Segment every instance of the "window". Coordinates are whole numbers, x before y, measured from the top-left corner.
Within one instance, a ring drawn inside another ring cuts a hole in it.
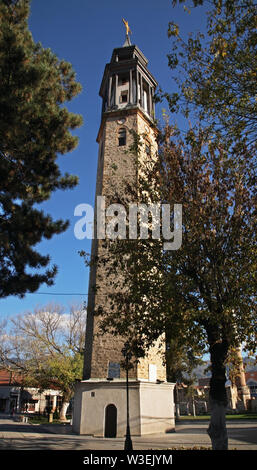
[[[148,156],[152,155],[151,154],[151,145],[149,141],[147,139],[145,142],[145,151]]]
[[[38,404],[38,400],[34,400],[30,399],[26,404],[25,407],[26,411],[29,411],[34,412],[35,410],[35,406],[37,402]]]
[[[247,384],[248,388],[249,386],[250,392],[252,397],[257,397],[257,385],[255,381],[249,381],[248,379]]]
[[[149,364],[148,375],[149,379],[147,379],[151,382],[156,382],[157,378],[157,368],[155,364]]]
[[[148,94],[146,90],[144,90],[143,93],[144,104],[144,108],[147,113],[149,112],[148,107]]]
[[[138,85],[138,100],[140,103],[141,99],[141,88],[139,83]]]
[[[121,146],[125,146],[126,144],[126,130],[125,128],[121,128],[119,131],[118,136],[118,145]]]
[[[128,91],[126,90],[127,91],[122,91],[120,97],[120,103],[127,103],[128,101]]]

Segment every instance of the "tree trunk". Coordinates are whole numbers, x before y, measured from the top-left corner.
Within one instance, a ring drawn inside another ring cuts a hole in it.
[[[226,411],[226,407],[223,403],[216,400],[210,400],[211,412],[211,418],[209,426],[208,431],[207,431],[211,439],[212,445],[212,450],[228,450],[228,439],[226,425],[226,419],[225,415]]]
[[[179,420],[180,416],[179,398],[178,395],[178,386],[176,382],[174,389],[174,397],[175,413],[176,419]]]
[[[196,415],[196,409],[194,399],[192,401],[192,411],[194,418]]]
[[[227,397],[225,385],[226,381],[225,366],[225,362],[228,350],[228,343],[225,339],[219,340],[215,339],[208,333],[210,348],[211,362],[212,376],[210,382],[210,398],[211,418],[208,430],[208,433],[211,439],[212,445],[212,450],[228,450],[228,439],[226,425],[226,417],[225,417],[227,405]]]
[[[62,406],[60,412],[60,420],[62,421],[66,421],[66,413],[69,406],[69,401],[65,401],[65,399],[62,404]]]
[[[180,407],[179,403],[176,403],[175,405],[176,415],[176,419],[179,420],[180,418]]]

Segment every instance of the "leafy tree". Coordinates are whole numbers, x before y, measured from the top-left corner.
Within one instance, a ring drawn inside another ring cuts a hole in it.
[[[107,255],[91,262],[103,263],[109,272],[104,274],[110,282],[109,300],[97,312],[101,317],[102,330],[126,337],[135,356],[143,355],[156,339],[168,331],[172,340],[182,336],[186,350],[210,351],[211,369],[210,394],[212,413],[209,431],[214,449],[227,449],[227,435],[225,422],[226,398],[226,362],[229,350],[243,343],[251,350],[256,349],[256,163],[255,159],[256,129],[256,9],[253,0],[211,0],[211,10],[206,15],[206,33],[191,34],[188,40],[183,40],[177,24],[169,23],[168,34],[172,41],[169,63],[179,86],[179,93],[160,92],[160,98],[166,97],[171,113],[182,111],[186,117],[194,116],[196,124],[182,138],[175,129],[167,124],[160,138],[158,162],[153,166],[140,168],[140,158],[136,159],[139,166],[137,187],[129,187],[125,195],[116,194],[114,200],[127,207],[128,200],[143,203],[179,203],[183,205],[182,246],[177,252],[163,249],[163,237],[157,240],[151,237],[147,239],[106,241]],[[192,0],[195,6],[207,4],[201,0]],[[140,153],[139,137],[135,141],[135,150]]]
[[[109,299],[96,313],[101,315],[102,330],[126,337],[135,356],[143,355],[156,339],[168,331],[171,339],[182,337],[185,348],[210,353],[211,367],[210,393],[212,413],[209,431],[214,449],[227,449],[227,435],[225,423],[225,414],[227,399],[225,386],[226,378],[226,361],[229,348],[244,343],[248,349],[254,350],[256,346],[256,264],[257,260],[256,243],[256,173],[251,153],[240,144],[232,156],[226,142],[217,144],[205,130],[199,129],[198,134],[191,129],[184,140],[167,122],[159,146],[159,158],[154,165],[140,165],[138,187],[129,187],[124,198],[120,194],[119,199],[127,208],[128,192],[134,196],[134,202],[175,204],[180,202],[183,208],[182,247],[174,252],[163,249],[164,236],[154,240],[150,229],[149,239],[106,240],[107,252],[103,259],[91,260],[105,265],[105,276],[111,280]]]
[[[72,398],[76,379],[82,379],[86,314],[85,310],[77,306],[72,306],[68,315],[63,312],[63,308],[58,305],[48,305],[43,308],[39,308],[10,320],[10,324],[2,325],[0,353],[0,363],[2,367],[19,370],[23,378],[23,386],[38,387],[42,389],[54,388],[62,391],[63,401],[59,419],[64,420],[70,399]]]
[[[167,379],[169,382],[178,383],[183,383],[187,385],[193,383],[194,379],[193,374],[193,370],[199,365],[203,362],[201,358],[201,351],[196,352],[189,348],[184,339],[183,335],[176,336],[172,332],[169,339],[169,334],[166,330],[166,357]]]
[[[168,35],[171,39],[171,51],[168,55],[169,65],[180,90],[171,94],[163,93],[168,100],[171,112],[177,113],[179,109],[187,116],[193,111],[196,117],[215,130],[217,134],[222,134],[232,141],[241,139],[249,145],[256,148],[257,126],[257,104],[256,100],[257,88],[256,72],[257,68],[256,45],[256,3],[252,0],[212,0],[208,3],[201,0],[194,0],[193,4],[198,7],[203,19],[203,26],[200,32],[191,34],[185,39],[180,33],[180,26],[173,22],[169,22]],[[174,0],[173,5],[179,2]],[[184,3],[184,0],[180,0],[179,3]]]
[[[169,382],[188,385],[192,384],[194,380],[193,373],[194,369],[203,362],[201,358],[202,352],[200,348],[197,350],[196,344],[193,350],[193,348],[189,346],[187,339],[187,335],[183,334],[179,328],[179,334],[175,334],[176,325],[170,330],[166,329],[165,335],[166,351],[165,358],[167,373],[167,379]]]
[[[194,369],[203,362],[201,358],[201,351],[193,351],[184,340],[184,335],[180,334],[179,336],[174,335],[174,331],[169,335],[169,331],[166,331],[166,358],[167,381],[175,384],[174,391],[174,400],[176,407],[176,414],[178,418],[180,414],[179,407],[179,386],[186,386],[188,391],[190,390],[190,397],[194,391],[194,387],[193,387],[196,378],[193,372]]]
[[[56,266],[46,269],[50,261],[49,256],[44,256],[32,248],[44,238],[49,239],[55,234],[63,233],[69,222],[61,220],[54,221],[51,216],[38,209],[38,204],[49,199],[54,190],[72,188],[77,184],[78,178],[68,174],[62,175],[57,163],[57,155],[72,151],[77,146],[77,138],[69,132],[82,124],[81,117],[68,111],[64,104],[77,95],[81,88],[75,79],[75,74],[70,64],[57,58],[50,49],[44,49],[40,43],[35,43],[28,28],[29,0],[0,0],[0,71],[1,75],[0,90],[0,261],[0,296],[17,295],[21,297],[27,292],[35,292],[42,283],[52,285],[57,270]]]

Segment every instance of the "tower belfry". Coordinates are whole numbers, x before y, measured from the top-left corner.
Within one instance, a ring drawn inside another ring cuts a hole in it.
[[[131,45],[129,34],[131,31],[127,22],[123,19],[126,29],[126,40],[123,46],[113,50],[110,62],[105,67],[99,93],[102,99],[101,123],[97,138],[99,144],[95,207],[97,210],[97,196],[105,196],[106,205],[113,204],[113,194],[125,190],[125,181],[136,181],[137,169],[129,149],[133,142],[132,131],[144,136],[143,158],[152,158],[157,153],[154,101],[154,95],[157,84],[156,80],[148,69],[148,61],[136,45]],[[108,437],[108,429],[112,429],[115,436],[124,436],[126,432],[126,386],[125,379],[126,373],[120,365],[123,360],[122,351],[126,338],[116,337],[110,334],[99,335],[99,317],[94,314],[112,290],[109,277],[104,275],[103,267],[94,265],[90,271],[83,380],[77,384],[74,402],[73,427],[76,433]],[[158,351],[160,344],[149,350],[145,358],[141,359],[130,372],[130,401],[131,435],[138,435],[166,431],[174,428],[173,397],[173,384],[166,382],[166,371],[162,357]],[[104,240],[96,236],[92,241],[91,256],[96,257],[105,254]],[[166,344],[162,344],[163,352]]]

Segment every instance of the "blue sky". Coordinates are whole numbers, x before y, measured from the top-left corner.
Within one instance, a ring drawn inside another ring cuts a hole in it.
[[[40,305],[45,305],[50,302],[56,302],[66,306],[86,300],[88,287],[88,271],[77,252],[82,249],[89,252],[92,243],[88,240],[77,240],[74,235],[74,224],[78,219],[73,215],[76,205],[85,203],[93,205],[94,201],[98,146],[96,142],[96,138],[100,123],[101,111],[101,99],[98,94],[105,64],[109,62],[114,48],[123,46],[125,38],[125,28],[122,22],[123,17],[128,21],[132,31],[131,42],[140,48],[149,61],[148,67],[163,89],[170,92],[176,87],[171,78],[167,57],[170,50],[170,41],[167,36],[168,21],[178,22],[184,34],[202,29],[205,19],[202,6],[198,8],[189,15],[183,11],[183,4],[173,8],[171,0],[129,0],[125,2],[120,0],[46,0],[42,1],[32,0],[29,26],[35,41],[52,50],[60,58],[71,62],[76,72],[78,81],[82,84],[83,90],[68,106],[71,111],[83,115],[84,125],[74,133],[79,136],[79,144],[76,150],[59,158],[59,163],[62,170],[79,176],[80,183],[74,190],[55,192],[49,201],[40,206],[55,218],[70,219],[70,228],[64,233],[54,237],[49,241],[43,241],[38,248],[41,253],[50,254],[52,264],[57,264],[59,269],[54,286],[50,287],[42,285],[37,293],[27,295],[22,299],[13,296],[0,300],[0,318],[16,315]],[[162,105],[157,105],[157,117],[161,115]],[[56,295],[61,293],[70,295]]]

